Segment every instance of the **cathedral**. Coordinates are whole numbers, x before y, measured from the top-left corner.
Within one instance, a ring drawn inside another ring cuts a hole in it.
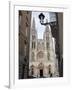
[[[38,36],[35,23],[35,19],[33,18],[31,29],[30,36],[30,45],[29,60],[29,76],[36,78],[38,78],[43,77],[41,78],[45,77],[43,78],[54,77],[59,77],[58,64],[58,59],[56,58],[55,47],[55,38],[52,36],[51,29],[50,25],[46,25],[45,28],[43,35],[43,39],[38,39]]]

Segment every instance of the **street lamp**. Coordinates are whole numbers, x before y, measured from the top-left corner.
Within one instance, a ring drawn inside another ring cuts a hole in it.
[[[41,25],[43,22],[44,24],[44,19],[45,17],[43,13],[40,13],[39,17]]]
[[[55,25],[56,25],[56,21],[51,22],[47,22],[47,20],[44,24],[44,19],[45,17],[43,13],[40,13],[39,16],[40,21],[41,25],[50,25],[50,26],[54,24]]]

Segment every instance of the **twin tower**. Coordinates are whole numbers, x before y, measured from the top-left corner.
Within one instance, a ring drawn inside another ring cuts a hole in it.
[[[33,17],[32,28],[31,26],[30,37],[30,47],[29,62],[29,76],[36,77],[36,78],[39,77],[58,77],[59,76],[58,67],[58,61],[56,57],[55,50],[55,39],[56,38],[52,37],[51,29],[50,25],[46,25],[45,30],[43,35],[43,39],[38,39],[38,36],[35,24],[35,20]]]

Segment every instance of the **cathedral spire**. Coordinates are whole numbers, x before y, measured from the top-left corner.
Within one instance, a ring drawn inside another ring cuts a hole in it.
[[[36,29],[35,24],[35,18],[33,17],[32,25],[32,29],[35,30]]]
[[[46,25],[43,38],[46,39],[46,37],[51,36],[52,36],[51,29],[50,25],[48,25],[50,24]],[[48,20],[46,19],[47,24],[48,22]]]
[[[50,25],[46,25],[45,30],[47,32],[51,32],[51,28]],[[48,20],[45,21],[48,22]]]
[[[45,32],[49,32],[50,30],[48,29],[50,29],[49,25],[46,25],[45,30]],[[48,23],[48,19],[46,19],[46,23]]]

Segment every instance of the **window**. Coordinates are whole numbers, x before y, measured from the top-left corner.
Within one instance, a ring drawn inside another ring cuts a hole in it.
[[[35,42],[32,42],[32,49],[35,49]]]
[[[47,50],[49,47],[49,43],[47,41]]]
[[[48,51],[47,57],[48,55],[48,60],[50,60],[50,53]]]
[[[35,48],[35,41],[34,43],[34,50]]]

